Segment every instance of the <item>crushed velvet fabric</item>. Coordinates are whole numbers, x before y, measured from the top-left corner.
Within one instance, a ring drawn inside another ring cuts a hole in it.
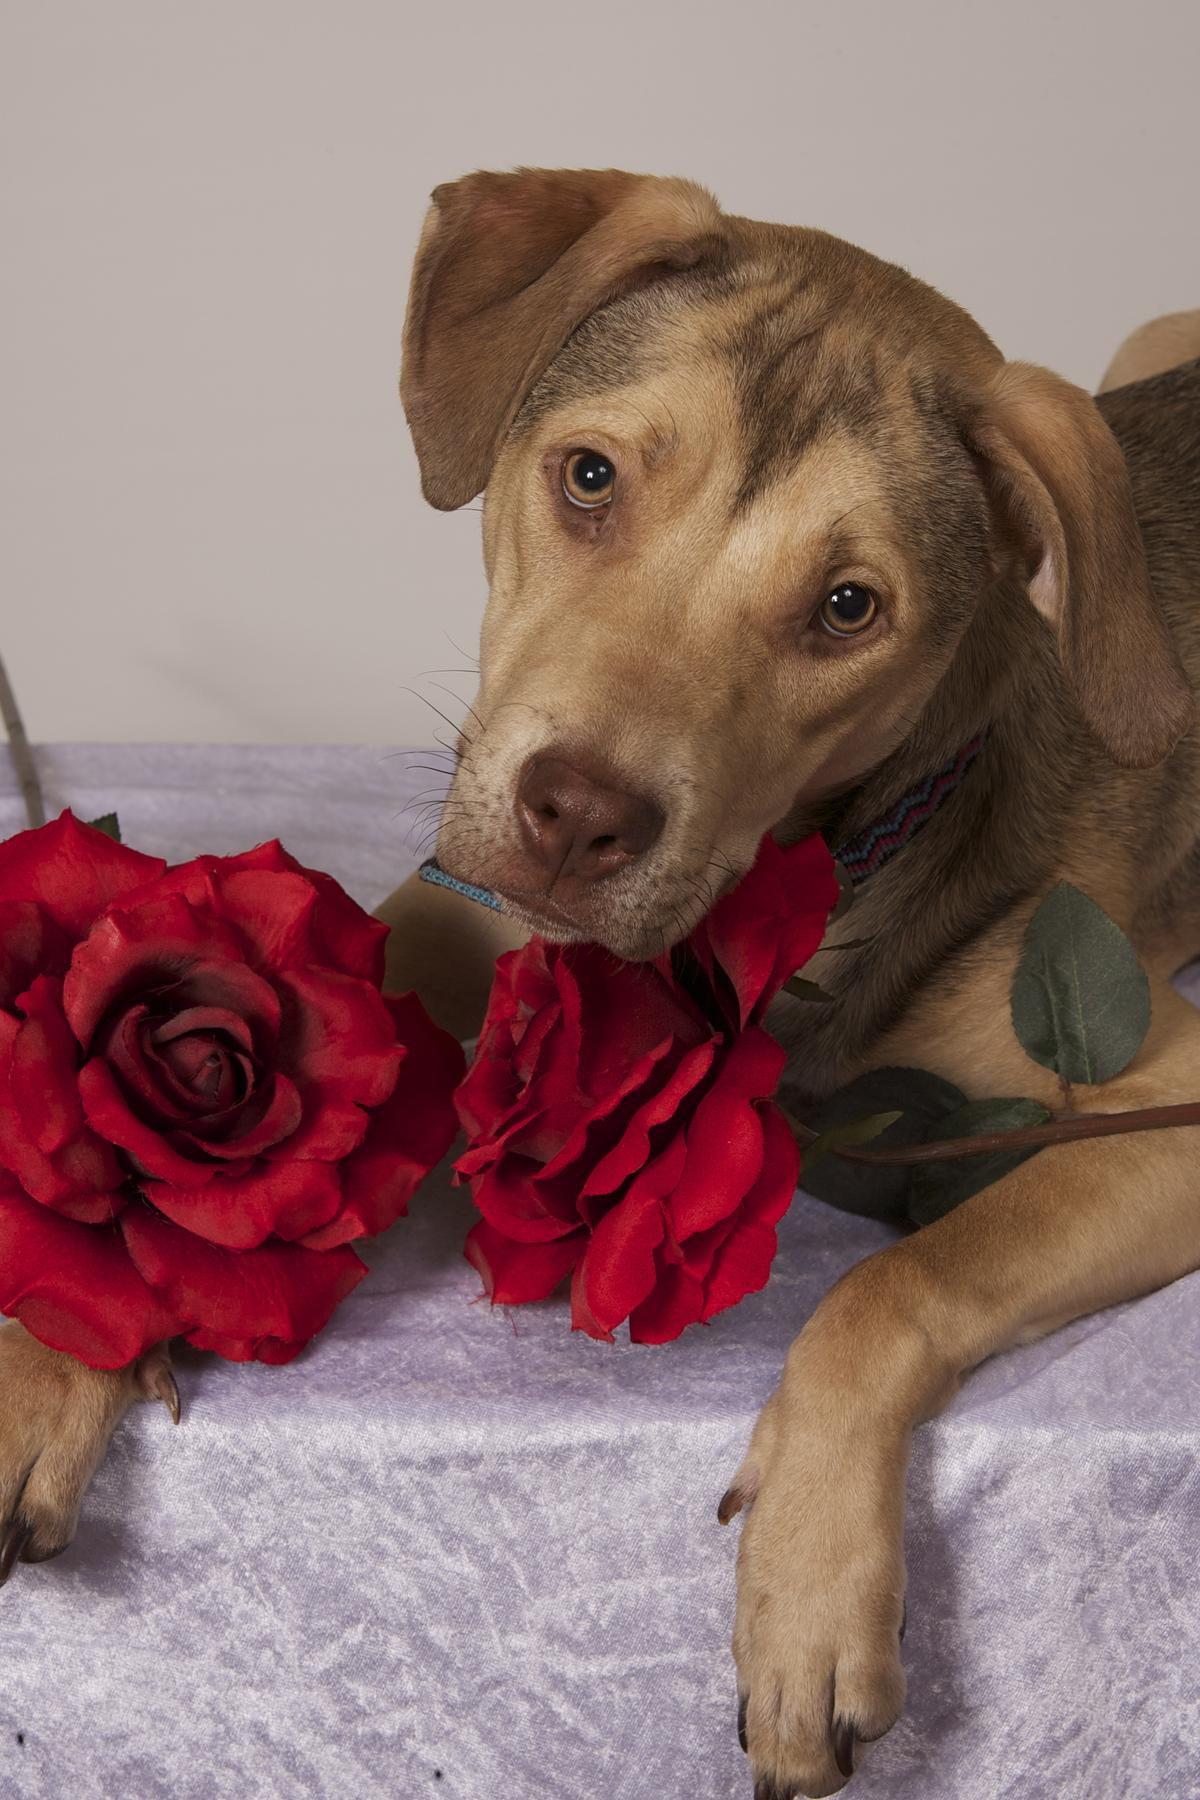
[[[775,1276],[765,1292],[665,1348],[599,1344],[569,1333],[564,1301],[508,1312],[477,1303],[479,1280],[459,1254],[470,1208],[439,1174],[371,1259],[373,1271],[311,1351],[287,1369],[181,1361],[185,1422],[176,1432],[161,1409],[142,1408],[123,1426],[89,1495],[76,1544],[59,1562],[19,1570],[0,1596],[0,1796],[48,1800],[289,1800],[318,1795],[350,1800],[750,1800],[746,1765],[736,1743],[729,1633],[736,1528],[718,1529],[714,1509],[793,1335],[831,1280],[889,1234],[800,1197],[784,1224]],[[865,1800],[1182,1800],[1200,1794],[1200,1276],[986,1365],[938,1421],[918,1431],[909,1490],[909,1705],[898,1727],[870,1753],[851,1790]],[[169,856],[238,849],[277,831],[303,861],[335,872],[365,904],[375,904],[416,859],[398,812],[428,777],[375,750],[67,748],[40,754],[50,801],[91,817],[117,804],[128,842]],[[20,826],[16,793],[0,756],[0,833]]]

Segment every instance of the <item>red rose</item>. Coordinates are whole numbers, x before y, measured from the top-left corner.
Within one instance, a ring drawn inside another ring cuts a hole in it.
[[[47,1343],[98,1367],[119,1367],[174,1334],[236,1360],[290,1361],[366,1272],[349,1240],[382,1230],[400,1215],[419,1180],[448,1148],[456,1129],[450,1095],[463,1066],[458,1044],[431,1024],[416,998],[380,994],[386,927],[371,919],[327,876],[304,869],[275,842],[233,858],[202,857],[175,868],[124,847],[67,814],[0,846],[0,1307]]]
[[[785,1054],[760,1024],[769,1001],[818,947],[839,892],[831,856],[819,837],[783,851],[768,837],[753,869],[677,951],[654,964],[621,964],[595,945],[559,946],[538,939],[501,959],[476,1059],[457,1096],[469,1146],[457,1164],[483,1216],[468,1238],[467,1253],[496,1303],[542,1300],[572,1273],[572,1326],[605,1340],[626,1317],[634,1340],[663,1343],[764,1285],[776,1248],[776,1225],[794,1194],[798,1154],[791,1130],[773,1101]]]

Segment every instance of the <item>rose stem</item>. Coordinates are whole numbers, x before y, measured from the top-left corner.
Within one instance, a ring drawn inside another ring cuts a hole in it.
[[[1041,1147],[1058,1143],[1200,1124],[1200,1100],[1190,1102],[1107,1114],[1081,1114],[1026,1128],[930,1142],[919,1145],[877,1149],[837,1147],[831,1153],[857,1163],[873,1165],[921,1164],[980,1154]],[[803,1148],[809,1146],[820,1134],[799,1124],[794,1129]]]
[[[18,778],[29,826],[36,829],[45,823],[45,812],[42,793],[34,759],[15,696],[2,659],[0,657],[0,715],[8,737],[12,759]]]

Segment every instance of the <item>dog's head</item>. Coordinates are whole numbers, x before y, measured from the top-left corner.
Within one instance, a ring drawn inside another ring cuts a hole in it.
[[[1163,758],[1187,724],[1192,702],[1151,596],[1123,458],[1087,395],[1043,371],[1008,363],[964,312],[902,271],[825,234],[730,218],[701,187],[616,172],[477,174],[437,190],[417,256],[406,328],[402,390],[429,501],[453,509],[485,490],[484,551],[491,589],[482,638],[481,685],[439,839],[439,859],[454,874],[497,890],[544,935],[598,940],[626,958],[653,955],[691,929],[718,893],[749,866],[763,833],[818,799],[848,788],[898,747],[944,687],[997,583],[1018,578],[1056,634],[1072,702],[1114,761],[1139,766]]]

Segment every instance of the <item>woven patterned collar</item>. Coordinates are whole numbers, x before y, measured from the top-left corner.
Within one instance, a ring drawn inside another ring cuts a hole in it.
[[[835,850],[835,858],[844,866],[853,886],[859,886],[908,844],[960,784],[985,744],[987,733],[983,732],[960,750],[955,757],[896,802],[886,815]],[[429,859],[419,868],[422,880],[458,893],[496,912],[502,911],[502,901],[490,890],[461,881],[442,869],[435,859]]]
[[[886,815],[834,850],[835,857],[845,868],[853,885],[860,885],[907,845],[937,811],[944,801],[961,783],[985,744],[987,733],[983,732],[974,738],[943,766],[899,799]]]

